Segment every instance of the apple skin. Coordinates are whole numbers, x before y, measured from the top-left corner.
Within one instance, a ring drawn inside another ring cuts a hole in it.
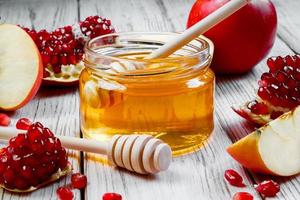
[[[5,24],[1,26],[5,26],[13,30],[14,29],[19,29],[18,31],[24,32],[24,38],[25,38],[32,41],[32,46],[34,46],[34,50],[38,56],[39,64],[38,72],[34,83],[31,89],[26,97],[22,102],[17,105],[10,107],[1,107],[0,105],[0,110],[9,111],[13,111],[17,110],[25,105],[35,96],[39,89],[41,85],[43,77],[43,64],[41,56],[39,51],[37,47],[32,39],[24,30],[17,26],[15,25]]]
[[[204,35],[212,40],[215,46],[215,52],[213,61],[211,66],[215,73],[222,74],[241,74],[249,71],[268,54],[274,43],[277,29],[277,14],[274,5],[268,0],[252,0],[249,4],[205,33]],[[197,0],[191,9],[187,24],[187,29],[205,17],[228,2],[230,0]]]

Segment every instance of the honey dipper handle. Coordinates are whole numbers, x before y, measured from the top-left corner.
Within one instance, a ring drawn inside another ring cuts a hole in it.
[[[65,136],[55,136],[59,138],[63,146],[66,148],[80,151],[94,153],[107,155],[107,146],[108,144],[106,142],[102,142],[96,141],[80,138]],[[27,131],[22,130],[18,130],[14,128],[10,127],[1,127],[0,125],[0,139],[7,140],[15,136],[19,133],[23,133]]]
[[[107,155],[107,143],[98,141],[90,140],[82,138],[71,137],[65,136],[57,136],[60,140],[63,146],[69,149],[71,149],[85,152],[94,153],[100,154]]]
[[[200,35],[204,33],[225,19],[243,7],[248,4],[251,0],[231,0],[223,6],[200,21],[188,29],[159,48],[146,57],[147,59],[162,58],[166,57],[170,55]]]

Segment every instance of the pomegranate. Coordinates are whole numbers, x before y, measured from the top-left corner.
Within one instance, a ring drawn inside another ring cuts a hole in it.
[[[246,6],[204,34],[214,42],[215,46],[215,52],[212,64],[212,68],[216,73],[227,74],[237,74],[244,73],[250,70],[260,61],[266,56],[273,45],[275,39],[277,26],[277,19],[275,7],[273,5],[270,0],[253,0]],[[187,24],[188,28],[207,16],[228,2],[230,0],[197,0],[193,6],[190,12]]]
[[[44,71],[43,80],[44,84],[57,85],[71,85],[78,82],[79,75],[84,66],[82,61],[83,57],[83,51],[85,43],[87,40],[98,36],[115,32],[115,31],[111,24],[110,20],[108,20],[99,16],[91,16],[72,26],[66,26],[55,30],[51,32],[44,30],[37,31],[24,27],[23,28],[31,37],[35,42],[40,52],[43,61]]]
[[[258,82],[259,86],[257,93],[257,99],[247,103],[245,105],[237,107],[233,107],[234,111],[238,113],[241,116],[250,121],[254,122],[258,124],[263,125],[272,120],[280,116],[284,113],[300,105],[300,56],[296,55],[292,56],[289,55],[284,57],[279,56],[277,57],[272,57],[267,60],[267,64],[269,68],[269,71],[262,74],[261,78]]]
[[[72,170],[68,162],[68,158],[65,150],[61,145],[59,139],[55,137],[51,131],[40,123],[37,122],[32,124],[28,127],[28,131],[24,134],[19,134],[15,137],[11,138],[7,147],[1,149],[0,154],[0,186],[8,190],[15,192],[29,192],[35,190],[44,185],[54,181],[67,174]]]
[[[239,173],[234,170],[230,169],[228,170],[226,170],[224,174],[225,179],[232,185],[235,186],[239,187],[243,187],[246,185],[243,183],[243,179]]]

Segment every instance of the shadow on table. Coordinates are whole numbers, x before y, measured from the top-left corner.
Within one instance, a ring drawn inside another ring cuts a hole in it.
[[[110,173],[115,173],[117,172],[125,176],[131,176],[134,178],[135,178],[148,181],[156,181],[161,178],[160,174],[167,174],[167,176],[174,176],[176,177],[174,173],[171,169],[161,172],[156,175],[157,174],[144,174],[144,175],[133,172],[130,171],[122,168],[113,166],[109,164],[107,159],[106,156],[104,156],[97,154],[89,153],[85,153],[84,160],[85,158],[85,163],[89,162],[91,165],[91,162],[94,162],[97,166],[95,167],[100,168],[104,168],[100,170],[102,171],[103,170],[107,171],[108,169]]]
[[[37,97],[42,98],[40,99],[52,97],[58,96],[56,97],[68,95],[76,92],[77,90],[78,92],[78,86],[42,86],[39,90],[37,94]]]

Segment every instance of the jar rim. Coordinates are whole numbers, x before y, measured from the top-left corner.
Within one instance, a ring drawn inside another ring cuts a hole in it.
[[[91,54],[94,56],[98,56],[106,58],[115,59],[116,57],[108,55],[102,54],[98,52],[91,48],[91,44],[95,42],[97,40],[106,38],[111,37],[120,36],[124,36],[145,35],[175,35],[173,36],[180,34],[179,32],[119,32],[117,33],[112,33],[100,36],[94,38],[89,40],[85,45],[84,49],[86,54],[87,53]],[[214,50],[214,46],[212,41],[206,37],[202,35],[200,35],[200,36],[191,41],[196,41],[201,43],[202,47],[196,52],[192,53],[188,55],[184,55],[185,59],[187,57],[192,57],[199,56],[199,54],[207,53],[211,55],[212,55]],[[132,61],[143,62],[151,59],[146,59],[140,60],[124,58],[118,58],[118,60],[128,60]],[[184,56],[176,56],[172,57],[161,58],[159,59],[168,60],[181,58]]]
[[[148,48],[152,51],[158,48],[168,41],[169,36],[175,36],[181,33],[169,32],[119,32],[96,37],[88,41],[85,46],[85,57],[84,61],[87,68],[95,70],[108,70],[110,67],[104,67],[104,60],[109,60],[112,62],[131,62],[135,64],[156,63],[172,62],[175,63],[185,63],[189,59],[200,59],[197,68],[198,70],[204,68],[206,63],[211,61],[213,55],[214,47],[213,43],[207,38],[201,35],[180,49],[170,56],[165,58],[149,59],[144,59],[117,57],[106,52],[108,48],[112,51],[112,49],[117,49],[117,51],[122,52],[121,47],[125,46],[127,50],[140,44]],[[168,72],[168,69],[159,69],[161,70],[149,71],[145,74],[145,70],[141,74],[137,73],[135,75],[140,75],[144,76],[149,75],[154,75]],[[95,62],[96,59],[101,60],[101,63]],[[183,53],[184,51],[184,55],[180,55],[178,52]]]

